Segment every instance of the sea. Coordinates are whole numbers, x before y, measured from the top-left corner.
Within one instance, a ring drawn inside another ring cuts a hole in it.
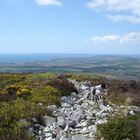
[[[26,63],[30,62],[43,61],[47,61],[55,59],[65,59],[80,58],[85,58],[94,56],[95,55],[87,54],[0,54],[0,63]]]

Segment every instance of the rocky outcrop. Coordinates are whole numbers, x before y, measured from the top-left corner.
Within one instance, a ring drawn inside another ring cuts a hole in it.
[[[58,108],[54,105],[48,106],[48,107],[52,112],[52,116],[54,117],[48,116],[43,116],[43,123],[45,125],[38,124],[38,121],[34,118],[35,124],[34,122],[34,126],[30,129],[35,136],[41,140],[94,140],[96,139],[97,129],[97,125],[99,124],[106,123],[110,117],[114,115],[122,109],[126,116],[128,113],[133,115],[135,112],[140,111],[139,107],[133,106],[118,106],[113,104],[109,104],[105,99],[101,99],[97,101],[94,100],[90,98],[91,90],[93,87],[89,86],[91,82],[76,82],[75,80],[71,80],[71,81],[75,86],[78,92],[78,94],[73,92],[70,96],[65,96],[61,98],[61,106],[62,107]]]

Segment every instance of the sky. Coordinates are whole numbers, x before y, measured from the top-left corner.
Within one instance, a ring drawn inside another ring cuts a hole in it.
[[[94,54],[133,54],[140,55],[140,0],[0,0],[0,53],[57,53]]]

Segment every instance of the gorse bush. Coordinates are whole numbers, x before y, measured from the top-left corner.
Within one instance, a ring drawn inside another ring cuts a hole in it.
[[[4,89],[4,94],[15,95],[22,97],[23,96],[31,95],[32,91],[25,86],[21,85],[8,85],[10,86],[6,86]]]
[[[32,117],[39,117],[42,115],[50,114],[51,112],[47,110],[45,105],[41,106],[36,103],[42,103],[46,104],[46,105],[51,104],[55,104],[60,105],[60,95],[61,91],[60,91],[56,88],[51,86],[47,86],[44,82],[54,76],[56,74],[38,74],[34,75],[30,74],[25,75],[13,74],[0,74],[1,81],[0,82],[0,140],[34,140],[33,136],[28,132],[28,128],[32,125],[31,124]]]
[[[33,92],[33,93],[31,97],[31,101],[35,103],[43,103],[43,105],[50,105],[55,104],[59,106],[60,106],[61,92],[61,91],[56,88],[52,86],[48,86],[44,87],[42,90],[38,90],[36,88]]]

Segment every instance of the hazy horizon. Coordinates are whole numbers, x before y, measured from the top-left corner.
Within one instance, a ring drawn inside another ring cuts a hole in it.
[[[124,57],[129,58],[140,58],[140,55],[132,55],[124,54],[126,55],[108,54],[109,55],[105,54],[73,54],[51,53],[41,53],[43,54],[39,53],[32,53],[24,54],[26,53],[19,54],[20,53],[16,54],[0,54],[0,63],[24,63],[42,61],[50,61],[56,59],[60,59],[67,60],[65,59],[73,60],[73,58],[76,62],[76,59],[88,58],[92,58],[95,59],[93,58],[104,57],[113,57],[120,58],[118,57],[126,58]]]

